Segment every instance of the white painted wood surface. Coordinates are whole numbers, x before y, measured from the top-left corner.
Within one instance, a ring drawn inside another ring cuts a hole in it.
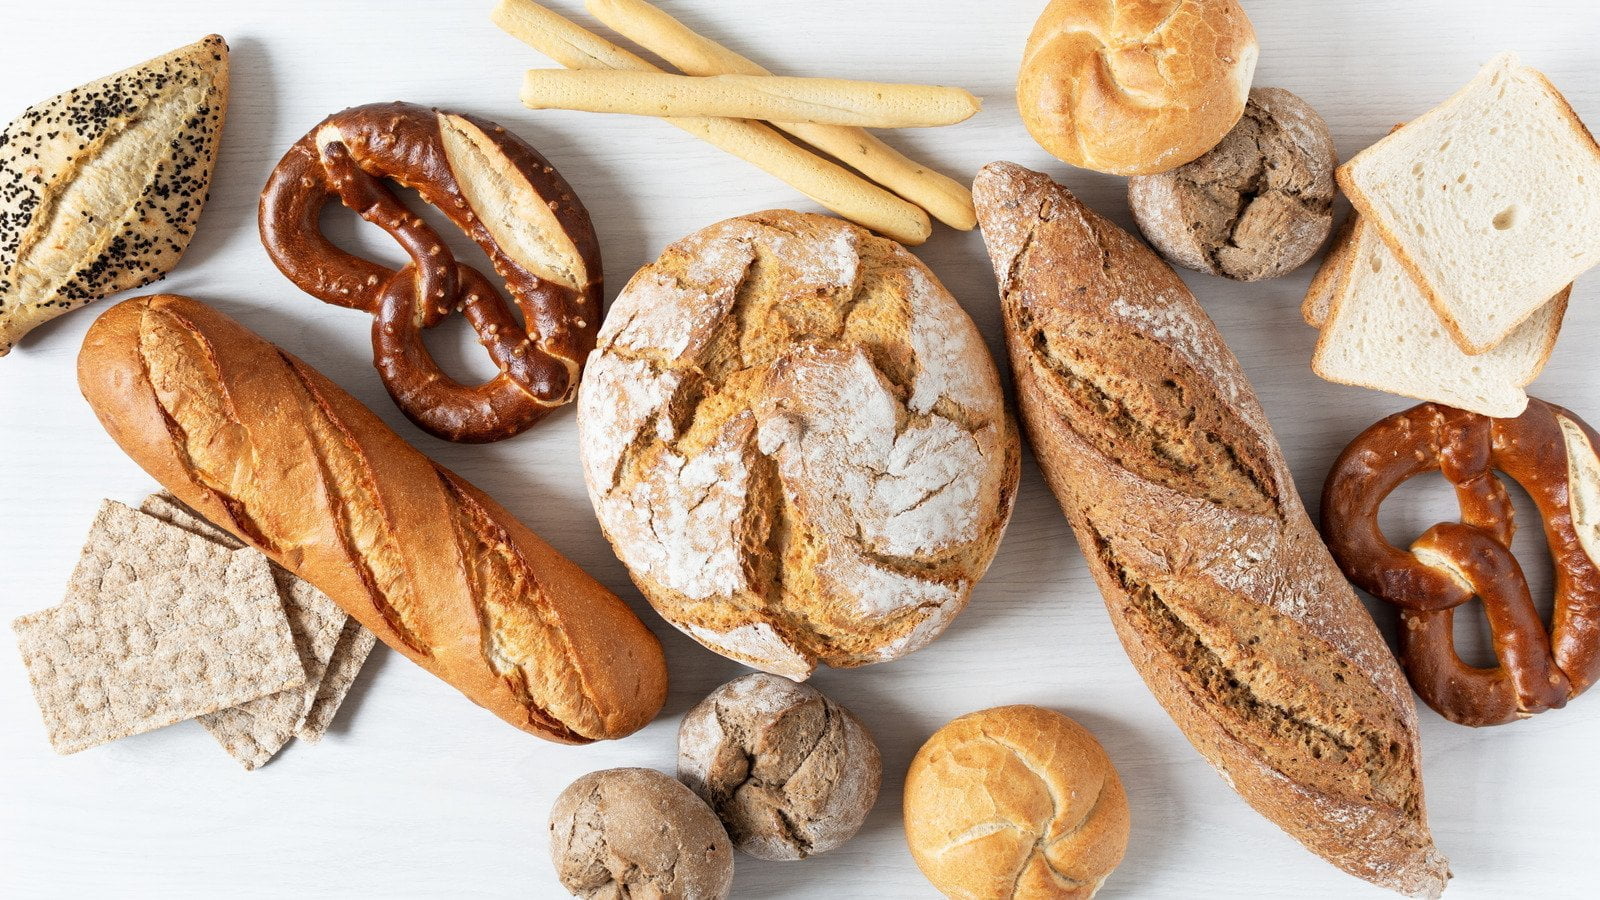
[[[9,634],[0,646],[0,896],[558,896],[544,831],[551,799],[578,774],[611,766],[673,767],[677,718],[709,690],[742,670],[666,628],[642,603],[600,535],[581,486],[570,409],[523,437],[487,447],[449,445],[420,434],[393,409],[368,362],[368,319],[303,296],[273,269],[255,236],[255,195],[282,151],[324,115],[347,105],[399,98],[473,112],[501,121],[541,148],[580,191],[601,236],[611,293],[670,241],[721,218],[772,206],[814,207],[782,184],[657,121],[522,109],[515,100],[520,70],[549,63],[487,22],[488,2],[271,2],[56,0],[0,6],[0,117],[56,92],[215,31],[233,45],[233,97],[211,204],[182,267],[160,287],[209,300],[322,369],[420,447],[481,486],[636,606],[668,646],[673,694],[660,720],[624,741],[583,748],[554,747],[512,729],[380,646],[329,736],[318,746],[293,745],[265,770],[246,774],[191,722],[62,759],[50,751]],[[1382,897],[1312,856],[1241,802],[1188,745],[1148,693],[1121,651],[1067,527],[1030,461],[1009,533],[969,609],[936,644],[899,663],[816,676],[816,685],[857,712],[878,734],[886,766],[883,796],[863,833],[839,851],[801,864],[738,859],[737,897],[932,897],[906,851],[898,817],[903,769],[922,740],[950,717],[989,705],[1031,701],[1070,713],[1098,734],[1119,767],[1132,800],[1133,842],[1103,897]],[[1517,49],[1563,88],[1581,115],[1600,125],[1600,7],[1586,0],[1246,0],[1264,48],[1256,83],[1293,89],[1326,115],[1345,157],[1448,95],[1499,49]],[[669,2],[667,8],[779,72],[959,84],[984,97],[986,110],[960,127],[890,135],[892,143],[963,177],[997,157],[1047,169],[1117,221],[1129,224],[1121,182],[1054,163],[1026,136],[1010,94],[1024,39],[1044,0]],[[1451,898],[1593,896],[1599,883],[1600,695],[1522,724],[1473,732],[1421,710],[1430,820],[1456,872]],[[76,392],[73,361],[84,330],[103,306],[43,327],[0,363],[1,620],[56,603],[99,498],[138,500],[154,483],[113,446]],[[1188,276],[1254,380],[1309,502],[1341,446],[1366,425],[1409,401],[1318,381],[1306,367],[1314,338],[1296,313],[1310,270],[1252,287]],[[1535,393],[1600,421],[1595,351],[1600,332],[1600,275],[1581,280],[1557,351]],[[919,253],[962,301],[998,350],[995,289],[979,235],[939,230]],[[1397,495],[1386,520],[1400,539],[1454,513],[1438,484]],[[457,370],[483,371],[462,327],[434,342]],[[1538,529],[1524,529],[1523,562],[1548,586]],[[342,217],[334,227],[349,241],[392,258],[395,252]],[[1485,628],[1470,622],[1461,633],[1481,646]]]

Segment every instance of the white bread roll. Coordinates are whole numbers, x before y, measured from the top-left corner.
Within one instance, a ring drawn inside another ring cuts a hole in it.
[[[951,898],[1033,900],[1092,897],[1123,856],[1131,827],[1127,801],[1116,770],[1102,747],[1089,732],[1068,717],[1036,706],[1020,705],[992,708],[958,718],[937,731],[913,758],[905,784],[904,815],[907,838],[914,859],[934,886]]]
[[[1018,108],[1032,136],[1050,153],[1075,166],[1119,175],[1145,175],[1166,171],[1192,161],[1216,146],[1242,116],[1259,52],[1253,28],[1236,0],[1181,0],[1176,7],[1133,0],[1054,0],[1040,16],[1028,41],[1018,82]]]

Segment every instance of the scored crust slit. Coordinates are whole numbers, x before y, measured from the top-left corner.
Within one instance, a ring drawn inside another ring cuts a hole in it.
[[[956,615],[991,559],[1013,502],[1018,474],[1017,436],[1002,401],[997,374],[972,321],[926,269],[901,247],[830,217],[774,210],[726,221],[688,236],[634,276],[617,300],[585,377],[578,418],[586,483],[605,534],[652,605],[669,621],[715,651],[764,670],[801,679],[817,664],[856,666],[899,657],[932,641]]]

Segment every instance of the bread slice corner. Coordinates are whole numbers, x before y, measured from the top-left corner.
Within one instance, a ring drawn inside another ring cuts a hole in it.
[[[1497,56],[1450,99],[1356,155],[1337,171],[1337,182],[1412,278],[1457,345],[1467,354],[1483,354],[1506,340],[1555,294],[1600,260],[1600,146],[1547,77],[1522,64],[1514,52]]]

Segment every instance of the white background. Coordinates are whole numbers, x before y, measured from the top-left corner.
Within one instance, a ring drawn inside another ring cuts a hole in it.
[[[582,489],[570,406],[524,436],[490,446],[448,445],[418,432],[392,407],[369,363],[367,317],[304,296],[275,271],[256,240],[255,196],[283,150],[326,114],[350,105],[398,98],[480,114],[505,124],[540,148],[579,190],[601,237],[610,295],[669,242],[721,218],[773,206],[816,209],[788,187],[661,122],[520,108],[516,98],[521,70],[551,63],[490,25],[489,2],[220,2],[51,0],[0,4],[0,120],[59,91],[216,31],[233,46],[233,95],[210,203],[187,257],[162,287],[210,301],[320,368],[421,448],[476,483],[632,603],[665,641],[674,682],[659,720],[627,740],[580,748],[555,747],[511,728],[380,645],[323,743],[291,746],[266,769],[247,774],[192,722],[63,758],[51,752],[10,637],[0,647],[0,896],[560,896],[547,855],[546,818],[553,797],[580,773],[618,765],[672,769],[680,714],[741,669],[673,632],[643,604],[600,534]],[[883,796],[861,835],[838,851],[801,864],[737,859],[736,897],[933,896],[906,852],[898,813],[904,768],[921,741],[948,719],[983,706],[1028,701],[1073,714],[1103,741],[1130,793],[1134,833],[1103,897],[1384,897],[1312,856],[1241,802],[1189,746],[1145,689],[1119,647],[1069,531],[1029,458],[1013,521],[991,571],[945,637],[908,659],[864,670],[819,673],[814,684],[858,713],[876,733],[886,762]],[[1343,159],[1448,95],[1498,50],[1517,49],[1561,86],[1580,114],[1600,127],[1600,8],[1588,0],[1292,0],[1246,0],[1263,48],[1256,83],[1293,89],[1327,117]],[[1031,142],[1016,116],[1011,90],[1026,35],[1044,0],[676,1],[663,4],[694,26],[783,73],[961,84],[984,98],[984,112],[959,127],[889,135],[890,142],[963,178],[997,157],[1048,170],[1118,222],[1129,224],[1122,180],[1066,169]],[[1427,795],[1433,830],[1457,873],[1449,897],[1593,896],[1600,879],[1600,695],[1522,723],[1474,732],[1421,710]],[[155,486],[102,432],[75,388],[74,360],[83,332],[103,306],[57,319],[0,361],[0,620],[56,603],[101,497],[134,502]],[[1361,428],[1411,402],[1316,380],[1307,367],[1315,335],[1296,314],[1311,268],[1249,287],[1195,275],[1186,277],[1245,363],[1312,509],[1332,458]],[[1580,281],[1561,341],[1535,393],[1599,421],[1600,275]],[[995,287],[980,237],[940,227],[919,252],[998,346]],[[1437,483],[1397,494],[1385,522],[1400,542],[1454,511]],[[454,371],[484,371],[462,327],[433,342]],[[1541,536],[1525,527],[1521,557],[1547,591]],[[337,233],[391,259],[396,251],[339,217]],[[1481,646],[1485,628],[1469,621],[1462,636]]]

